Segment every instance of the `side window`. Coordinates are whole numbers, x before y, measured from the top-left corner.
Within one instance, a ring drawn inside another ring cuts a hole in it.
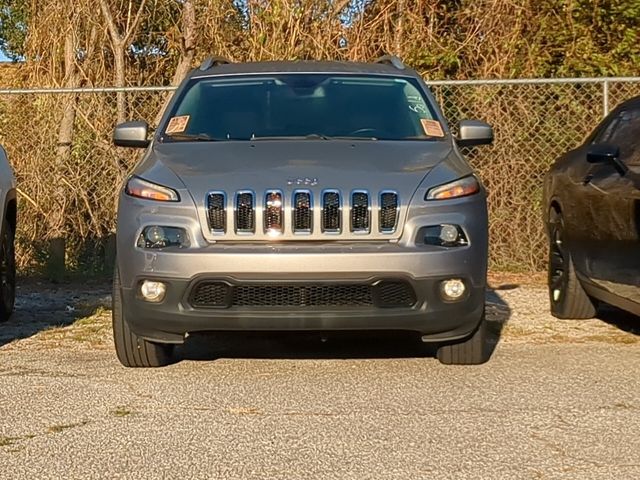
[[[617,145],[620,149],[621,160],[630,165],[640,165],[640,108],[634,108],[620,112],[618,119],[606,143]]]
[[[620,120],[621,114],[618,114],[610,120],[608,124],[601,129],[592,142],[594,144],[598,144],[609,143],[609,140],[613,131],[616,127]]]

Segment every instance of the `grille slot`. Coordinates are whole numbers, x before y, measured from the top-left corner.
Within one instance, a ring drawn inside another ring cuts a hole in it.
[[[222,192],[212,192],[208,194],[207,201],[207,206],[209,227],[212,232],[220,234],[225,233],[226,229],[226,195]]]
[[[226,307],[229,305],[231,289],[231,286],[223,282],[211,281],[202,281],[193,290],[189,298],[189,301],[192,306],[196,308],[203,308]]]
[[[310,191],[298,191],[294,193],[293,202],[293,231],[299,233],[311,233],[312,229],[313,218],[312,199]]]
[[[235,212],[235,224],[236,232],[241,233],[255,233],[255,198],[253,192],[245,191],[241,191],[236,193]]]
[[[368,233],[370,229],[370,215],[369,194],[365,191],[354,191],[351,195],[351,229],[353,232]]]
[[[396,192],[388,191],[383,191],[380,195],[379,226],[381,233],[393,233],[397,227],[398,215],[398,195]]]
[[[375,288],[376,298],[377,305],[383,308],[394,308],[409,307],[414,306],[417,300],[415,292],[409,283],[402,281],[390,281],[386,280],[377,284]]]
[[[323,192],[322,199],[322,231],[328,233],[340,233],[341,229],[341,205],[339,192],[335,190],[331,190]]]
[[[275,190],[267,192],[265,196],[264,221],[264,229],[266,234],[279,234],[283,232],[283,195],[281,191]]]

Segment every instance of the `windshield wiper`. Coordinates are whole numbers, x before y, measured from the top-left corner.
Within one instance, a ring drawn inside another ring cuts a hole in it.
[[[261,141],[268,140],[379,140],[375,137],[347,136],[331,136],[315,133],[304,135],[274,136],[252,136],[249,140],[257,140]]]
[[[192,134],[182,133],[175,133],[173,134],[169,134],[164,138],[168,138],[174,141],[205,141],[207,142],[220,141],[220,140],[209,135],[205,133]]]

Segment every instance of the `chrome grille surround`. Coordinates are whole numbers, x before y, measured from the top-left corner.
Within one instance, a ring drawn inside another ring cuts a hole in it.
[[[284,196],[282,191],[277,189],[270,189],[265,192],[264,199],[263,219],[264,231],[268,236],[277,236],[282,234],[284,230]]]
[[[381,233],[388,234],[393,234],[397,230],[398,220],[400,210],[399,197],[397,192],[393,190],[382,190],[379,195],[379,229]]]
[[[255,207],[256,198],[255,193],[251,190],[240,190],[235,193],[234,214],[235,230],[237,234],[244,235],[250,235],[255,233],[255,226],[256,222]]]
[[[212,234],[217,235],[222,235],[226,233],[227,211],[227,197],[225,192],[221,191],[212,191],[207,194],[206,200],[207,218],[209,227]]]
[[[371,201],[369,193],[367,190],[352,190],[350,197],[350,228],[353,233],[362,234],[366,234],[370,233],[371,225]]]
[[[322,191],[321,198],[321,229],[323,233],[332,234],[340,234],[342,230],[342,198],[338,189],[326,189]]]
[[[313,205],[313,193],[309,190],[294,190],[292,197],[292,204],[291,208],[292,218],[292,231],[296,234],[311,234],[313,230],[313,216],[314,212]]]

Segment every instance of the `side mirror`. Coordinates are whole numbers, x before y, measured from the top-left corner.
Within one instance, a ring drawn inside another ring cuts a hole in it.
[[[146,148],[150,142],[147,138],[148,134],[148,124],[143,121],[134,121],[130,122],[125,122],[120,124],[115,127],[113,135],[113,141],[116,146],[136,148]]]
[[[609,144],[594,144],[589,147],[586,154],[587,162],[593,164],[611,164],[621,175],[625,175],[628,171],[628,167],[620,160],[620,151],[618,146]]]
[[[488,123],[478,120],[461,120],[459,123],[459,135],[456,140],[459,147],[469,147],[481,145],[485,145],[493,143],[494,136],[492,127]]]

